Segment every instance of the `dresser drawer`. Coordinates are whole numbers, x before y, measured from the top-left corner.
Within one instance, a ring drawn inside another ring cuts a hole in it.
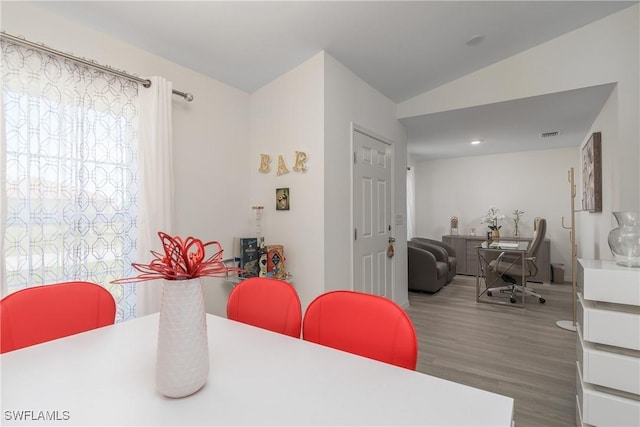
[[[612,309],[610,306],[590,301],[585,301],[582,295],[578,293],[578,301],[579,305],[578,310],[580,327],[582,331],[582,336],[584,340],[589,342],[608,345],[635,350],[640,350],[640,311],[636,311],[636,307],[632,307],[629,311],[629,306],[620,307]]]
[[[606,426],[617,426],[621,427],[640,426],[640,401],[599,391],[593,386],[583,381],[579,366],[577,368],[577,379],[576,384],[577,388],[578,410],[582,417],[583,425]]]
[[[580,404],[580,400],[578,396],[576,394],[576,426],[579,427],[584,427],[584,424],[582,418]]]
[[[580,260],[578,270],[578,283],[579,291],[583,296],[585,300],[589,300],[606,302],[629,305],[640,306],[640,275],[638,269],[619,266],[612,261],[596,260]]]
[[[580,403],[580,399],[576,394],[576,426],[579,427],[594,427],[594,426],[584,423],[581,411]]]
[[[581,332],[578,328],[578,352],[577,357],[582,374],[583,381],[589,383],[635,394],[640,394],[640,354],[629,350],[627,354],[621,354],[608,351],[583,340]]]

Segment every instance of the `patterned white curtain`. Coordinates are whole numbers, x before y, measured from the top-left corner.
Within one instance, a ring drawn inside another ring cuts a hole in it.
[[[117,322],[135,316],[135,290],[133,286],[109,285],[110,280],[135,275],[130,265],[136,258],[138,198],[137,157],[138,83],[99,71],[83,65],[2,40],[2,116],[3,120],[2,145],[2,190],[0,226],[0,243],[3,259],[3,294],[30,286],[70,280],[88,280],[106,286],[116,298],[118,307]]]

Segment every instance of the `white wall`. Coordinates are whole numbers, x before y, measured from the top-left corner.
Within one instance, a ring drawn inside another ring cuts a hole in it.
[[[2,29],[8,33],[83,57],[141,76],[160,75],[172,81],[175,89],[194,93],[195,101],[188,103],[180,97],[173,97],[173,123],[176,218],[174,233],[184,236],[191,235],[206,240],[217,240],[222,243],[226,256],[231,256],[232,239],[240,230],[248,230],[250,215],[250,196],[248,191],[237,191],[247,181],[249,138],[249,95],[243,92],[174,63],[39,8],[20,2],[2,2]],[[206,279],[207,311],[218,314],[224,314],[229,289],[218,279]]]
[[[325,262],[323,248],[325,226],[324,209],[324,178],[325,172],[324,153],[324,55],[320,53],[286,73],[251,95],[250,148],[248,155],[251,164],[249,172],[244,180],[251,203],[241,208],[249,214],[252,205],[264,205],[263,233],[267,244],[283,244],[286,258],[285,268],[293,275],[294,284],[299,294],[304,309],[313,298],[324,291],[325,278],[324,271]],[[275,196],[276,188],[290,188],[290,211],[275,211]],[[308,157],[308,171],[303,173],[293,171],[295,150],[305,152]],[[271,172],[264,174],[259,172],[260,154],[268,154],[272,157]],[[278,155],[283,155],[290,173],[277,176]]]
[[[544,217],[547,221],[547,236],[551,241],[551,263],[564,263],[569,269],[571,265],[571,248],[568,231],[561,228],[561,219],[564,215],[566,224],[570,224],[570,187],[567,174],[571,167],[577,168],[580,163],[575,148],[558,149],[418,162],[415,168],[416,196],[416,236],[433,238],[439,240],[443,235],[450,234],[450,216],[457,216],[459,220],[459,234],[469,234],[470,228],[475,228],[478,236],[486,235],[489,230],[482,220],[490,205],[496,205],[506,217],[499,225],[501,236],[513,236],[514,223],[511,218],[514,208],[526,211],[520,226],[521,236],[530,237],[533,233],[533,218]]]
[[[610,142],[618,140],[618,88],[616,87],[603,107],[600,113],[594,122],[577,155],[580,163],[581,155],[581,150],[593,132],[600,132],[602,139],[602,204],[603,208],[601,213],[580,212],[576,214],[577,229],[576,238],[578,249],[578,257],[589,259],[614,259],[607,242],[608,232],[618,226],[612,212],[620,209],[613,207],[621,205],[613,199],[620,196],[616,190],[621,182],[629,178],[616,163],[616,153],[617,145]],[[582,194],[581,187],[582,177],[579,171],[577,178],[578,187],[576,201],[576,209],[580,209],[582,202]]]
[[[368,130],[393,142],[392,146],[394,161],[392,198],[393,196],[392,234],[396,239],[393,273],[394,281],[393,300],[402,305],[408,305],[406,235],[406,131],[404,125],[396,119],[395,104],[366,83],[328,54],[325,54],[325,157],[326,164],[324,213],[325,217],[325,246],[324,253],[326,265],[325,274],[327,289],[351,289],[353,273],[351,269],[353,229],[351,202],[352,173],[352,123]]]
[[[251,144],[250,155],[252,163],[250,174],[251,203],[265,205],[263,230],[267,243],[279,243],[285,245],[286,267],[292,275],[304,309],[313,298],[329,289],[352,289],[351,250],[351,123],[354,122],[394,141],[396,164],[393,171],[406,170],[406,139],[403,126],[395,117],[395,105],[364,82],[326,53],[321,52],[301,65],[286,73],[251,95]],[[406,250],[399,247],[396,256],[394,300],[401,304],[408,304],[406,281]],[[399,180],[395,175],[396,187],[394,194],[397,213],[404,218],[406,206],[404,172]],[[275,189],[281,187],[291,188],[291,211],[275,211]],[[308,153],[308,172],[302,173],[292,171],[295,150]],[[266,175],[258,171],[260,154],[269,154],[272,159],[272,171]],[[291,173],[277,176],[277,156],[283,154]],[[402,223],[395,232],[401,242],[406,237],[406,228]]]
[[[607,245],[605,231],[611,228],[610,211],[615,210],[629,210],[638,211],[640,207],[640,139],[639,116],[640,34],[639,27],[640,5],[636,5],[567,34],[523,52],[407,101],[398,105],[398,117],[402,118],[533,96],[608,83],[617,82],[616,95],[609,100],[609,110],[602,119],[608,128],[606,135],[603,134],[603,148],[607,157],[603,166],[603,175],[608,184],[608,196],[604,199],[603,214],[588,214],[588,221],[580,221],[580,235],[579,256],[602,256]],[[576,176],[581,177],[580,169],[576,168]],[[578,180],[578,193],[582,183]]]

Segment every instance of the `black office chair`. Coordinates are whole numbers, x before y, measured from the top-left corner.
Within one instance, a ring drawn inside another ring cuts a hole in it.
[[[520,258],[506,252],[502,252],[497,258],[489,263],[489,269],[498,274],[506,284],[505,286],[494,288],[487,292],[487,296],[491,296],[493,292],[510,292],[510,302],[513,303],[517,302],[516,295],[518,292],[538,298],[540,303],[544,303],[547,301],[541,295],[525,286],[527,279],[536,275],[538,271],[536,263],[536,255],[546,234],[546,219],[537,217],[534,221],[534,235],[525,255],[524,274],[522,268],[522,263]],[[524,277],[524,283],[520,283]]]

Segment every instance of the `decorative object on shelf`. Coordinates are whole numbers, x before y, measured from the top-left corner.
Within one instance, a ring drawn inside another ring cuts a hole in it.
[[[218,242],[213,241],[205,243],[192,237],[184,239],[158,232],[165,253],[151,252],[154,257],[149,264],[133,263],[132,266],[141,273],[136,277],[117,280],[111,283],[126,283],[162,279],[162,292],[158,336],[156,368],[156,388],[163,395],[173,398],[185,397],[198,391],[206,384],[209,372],[209,358],[204,300],[201,280],[202,276],[217,277],[225,277],[231,272],[240,272],[238,268],[225,266],[222,256],[223,250]],[[214,248],[214,254],[206,259],[206,250],[209,246]]]
[[[289,210],[290,206],[290,201],[289,196],[290,198],[289,188],[277,188],[276,191],[276,210]]]
[[[513,212],[514,230],[513,237],[517,238],[521,236],[520,235],[519,224],[525,212],[518,209],[515,209]]]
[[[583,191],[582,210],[590,212],[602,212],[602,180],[601,139],[601,132],[594,132],[585,145],[582,150],[582,161]]]
[[[262,230],[262,222],[263,218],[264,206],[258,205],[256,206],[252,206],[252,210],[254,215],[253,224],[254,229],[254,233],[259,243],[264,241]]]
[[[284,279],[286,276],[285,266],[284,245],[266,245],[267,273],[265,274],[269,277],[280,279]]]
[[[258,206],[251,206],[254,213],[254,229],[257,241],[258,255],[258,277],[266,277],[266,264],[267,266],[266,252],[264,242],[264,237],[262,231],[262,218],[264,207],[260,205]]]
[[[260,243],[259,252],[259,272],[258,276],[261,277],[267,277],[267,253],[266,248],[263,241]]]
[[[619,226],[610,231],[608,235],[608,243],[618,265],[629,267],[640,267],[640,212],[613,212]]]
[[[495,239],[500,237],[499,229],[502,227],[498,223],[498,221],[504,219],[505,217],[495,205],[492,205],[488,210],[482,222],[488,224],[488,226],[491,231],[491,237]]]
[[[450,234],[453,235],[458,235],[458,219],[456,216],[452,216],[450,219]]]
[[[568,180],[570,184],[570,196],[571,218],[571,222],[569,226],[566,226],[564,220],[564,215],[561,219],[562,228],[570,230],[570,237],[572,252],[572,321],[560,320],[555,323],[560,328],[575,332],[576,332],[576,324],[577,276],[577,249],[575,227],[575,213],[581,211],[575,209],[576,188],[574,174],[574,168],[572,167],[568,172]]]
[[[247,237],[245,238],[239,238],[239,243],[240,257],[239,268],[243,271],[240,273],[242,277],[258,277],[260,273],[260,267],[259,263],[260,259],[260,250],[257,237]]]

